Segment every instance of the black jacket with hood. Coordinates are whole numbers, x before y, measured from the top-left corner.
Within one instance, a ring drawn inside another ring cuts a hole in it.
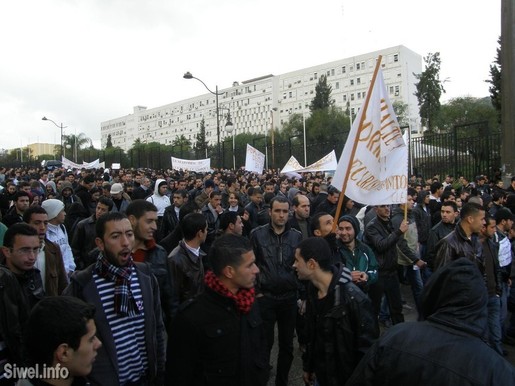
[[[488,299],[482,276],[475,264],[466,258],[460,258],[451,262],[433,274],[427,283],[421,297],[421,312],[426,321],[399,324],[392,327],[369,350],[356,369],[346,385],[495,385],[515,385],[515,368],[487,345],[487,307]]]

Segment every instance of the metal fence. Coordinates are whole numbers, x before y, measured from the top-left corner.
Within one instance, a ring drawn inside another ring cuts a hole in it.
[[[414,175],[422,175],[425,179],[437,174],[443,176],[450,174],[456,177],[462,175],[470,179],[482,174],[487,175],[492,178],[501,165],[500,153],[501,143],[501,132],[492,132],[489,127],[488,122],[476,122],[454,126],[450,133],[428,135],[418,138],[412,138],[410,146],[410,169]]]
[[[491,130],[486,122],[475,122],[456,126],[448,133],[427,135],[412,139],[409,148],[409,169],[411,173],[429,178],[436,174],[443,176],[450,173],[456,177],[463,175],[469,178],[482,174],[493,176],[500,166],[500,132]],[[237,168],[245,164],[246,145],[237,145],[233,151],[232,138],[221,142],[221,160],[217,159],[217,150],[214,146],[197,158],[193,150],[177,146],[173,147],[161,145],[150,146],[138,149],[131,149],[126,153],[119,149],[85,149],[78,151],[76,163],[91,162],[97,159],[105,162],[106,167],[110,167],[114,163],[120,163],[123,168],[136,168],[167,169],[171,167],[171,156],[187,159],[210,157],[213,167],[220,165],[224,168],[233,168],[233,155]],[[333,150],[340,156],[348,136],[348,131],[334,133],[330,139],[306,143],[306,163],[304,157],[304,144],[302,136],[292,136],[285,140],[272,142],[270,137],[259,137],[254,139],[251,145],[268,156],[268,168],[281,169],[292,155],[302,164],[308,165],[315,162]],[[22,163],[17,160],[9,162],[0,162],[4,167],[40,167],[40,161],[29,159]]]

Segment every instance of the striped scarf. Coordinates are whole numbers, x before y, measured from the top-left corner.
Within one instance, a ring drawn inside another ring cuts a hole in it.
[[[134,316],[140,314],[130,287],[131,275],[134,265],[133,261],[131,257],[127,265],[123,267],[118,267],[111,264],[102,253],[100,253],[94,269],[98,275],[108,281],[112,281],[115,283],[114,298],[114,309],[117,315],[122,316]]]

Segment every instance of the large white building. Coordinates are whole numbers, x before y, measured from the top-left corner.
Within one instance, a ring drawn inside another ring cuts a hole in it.
[[[326,75],[328,82],[332,87],[332,95],[335,105],[345,110],[348,106],[354,117],[362,104],[371,80],[377,58],[382,55],[382,68],[385,81],[392,102],[399,101],[408,105],[409,121],[413,131],[418,131],[419,124],[418,103],[414,95],[416,78],[413,73],[422,73],[422,59],[420,55],[401,45],[361,55],[302,69],[280,75],[267,75],[241,82],[235,82],[231,87],[219,90],[219,107],[221,138],[232,135],[224,130],[227,112],[230,112],[236,136],[241,133],[264,134],[273,127],[280,130],[283,124],[288,122],[290,115],[296,113],[309,115],[309,105],[315,94],[315,87],[321,75]],[[183,135],[194,143],[203,118],[205,119],[206,137],[211,144],[217,143],[217,128],[215,95],[207,93],[196,97],[149,109],[142,106],[135,106],[132,114],[106,121],[101,123],[101,144],[104,148],[109,134],[114,145],[128,151],[138,137],[142,143],[157,142],[170,145],[176,137]]]

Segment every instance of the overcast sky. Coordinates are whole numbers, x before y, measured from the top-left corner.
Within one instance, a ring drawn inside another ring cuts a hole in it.
[[[201,83],[181,78],[185,71],[190,71],[213,89],[230,87],[233,81],[241,81],[269,74],[275,75],[392,46],[403,45],[423,56],[430,52],[441,52],[441,80],[449,78],[442,101],[461,96],[486,97],[488,92],[489,65],[494,61],[500,29],[500,0],[435,0],[427,2],[408,0],[370,1],[348,0],[92,0],[5,0],[0,4],[0,38],[2,53],[0,63],[0,148],[13,148],[37,142],[59,143],[59,129],[51,123],[40,119],[45,116],[66,126],[65,133],[84,133],[100,146],[100,122],[131,113],[133,106],[142,105],[151,108],[206,93]]]

